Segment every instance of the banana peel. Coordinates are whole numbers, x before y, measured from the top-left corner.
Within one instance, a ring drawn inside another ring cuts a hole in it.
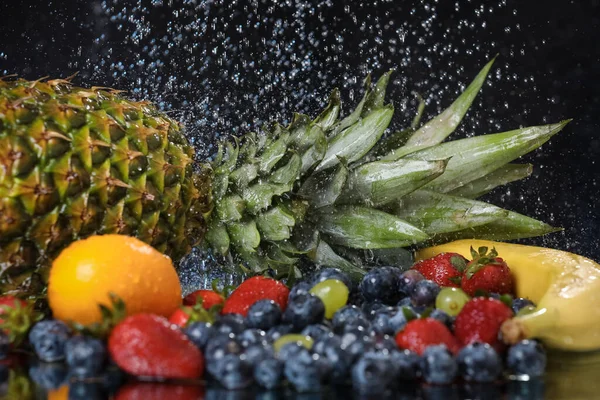
[[[502,328],[503,340],[510,345],[526,338],[538,338],[551,348],[569,351],[585,351],[600,350],[600,265],[586,257],[554,249],[482,240],[460,240],[419,250],[415,254],[416,261],[432,257],[440,253],[453,252],[468,256],[472,247],[476,249],[483,246],[496,249],[500,257],[506,261],[515,278],[517,296],[531,299],[537,306],[535,311],[529,314],[517,316],[505,322]]]

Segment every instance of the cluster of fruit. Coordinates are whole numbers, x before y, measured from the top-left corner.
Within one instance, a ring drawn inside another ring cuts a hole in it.
[[[404,272],[394,266],[371,269],[357,286],[339,269],[323,269],[290,289],[279,281],[261,275],[247,279],[228,296],[211,290],[200,290],[184,297],[184,305],[169,318],[146,313],[129,315],[112,327],[104,340],[84,334],[74,334],[72,327],[58,320],[48,319],[36,323],[28,334],[29,343],[41,361],[50,362],[65,360],[71,376],[82,378],[99,376],[109,363],[131,375],[164,379],[191,379],[204,378],[217,381],[225,389],[244,389],[256,384],[267,389],[276,388],[286,381],[298,392],[318,391],[328,384],[351,384],[356,391],[369,394],[392,390],[399,382],[421,380],[430,384],[448,384],[460,379],[470,382],[494,382],[504,374],[539,376],[543,374],[546,362],[545,352],[538,342],[526,339],[508,348],[501,340],[500,328],[502,323],[519,313],[529,312],[534,306],[528,299],[512,298],[513,284],[509,268],[495,253],[482,249],[473,252],[471,262],[459,254],[446,253],[420,262]],[[0,334],[3,356],[8,351],[7,332]]]

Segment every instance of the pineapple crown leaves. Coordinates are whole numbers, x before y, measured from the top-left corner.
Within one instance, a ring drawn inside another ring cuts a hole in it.
[[[359,263],[345,258],[343,249],[371,250],[400,248],[426,242],[440,242],[460,238],[477,238],[504,240],[542,235],[557,230],[546,224],[474,199],[496,187],[527,176],[531,166],[508,163],[539,146],[564,127],[568,121],[442,143],[457,127],[480,90],[493,64],[493,59],[486,64],[467,88],[446,110],[418,128],[425,104],[420,98],[417,113],[410,127],[402,131],[384,135],[394,111],[391,105],[383,102],[391,71],[383,76],[371,87],[370,75],[366,78],[364,95],[353,111],[342,118],[339,90],[334,90],[324,111],[314,120],[303,114],[295,114],[292,123],[285,127],[276,123],[266,125],[261,134],[249,133],[241,139],[223,143],[213,164],[215,211],[210,217],[207,242],[221,254],[234,253],[252,271],[257,273],[269,268],[274,270],[277,276],[290,276],[299,257],[307,256],[319,265],[335,266],[360,277],[362,265],[369,265],[366,259]],[[457,269],[466,270],[461,264]]]
[[[14,347],[18,347],[24,340],[33,324],[43,318],[43,314],[35,310],[35,303],[28,300],[24,306],[19,300],[16,300],[13,305],[4,305],[0,306],[0,330],[4,331],[8,336],[10,342]]]
[[[494,247],[488,253],[488,247],[484,246],[480,247],[476,251],[471,245],[470,252],[473,260],[468,263],[468,267],[466,270],[466,275],[469,280],[479,271],[486,266],[503,265],[503,261],[498,261],[498,253]]]
[[[101,321],[86,325],[75,322],[71,322],[70,324],[74,331],[84,335],[91,336],[101,339],[106,339],[115,326],[125,319],[127,315],[126,304],[119,296],[111,292],[109,295],[111,306],[107,306],[103,304],[98,305],[101,315]]]

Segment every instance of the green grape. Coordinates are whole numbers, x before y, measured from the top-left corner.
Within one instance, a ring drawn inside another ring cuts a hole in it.
[[[451,316],[456,316],[460,312],[463,307],[471,298],[462,290],[458,288],[452,287],[443,287],[440,291],[436,298],[436,307]]]
[[[536,307],[532,305],[529,305],[522,308],[522,309],[517,312],[516,316],[520,316],[530,314],[536,311],[537,309]]]
[[[282,336],[275,341],[273,345],[275,352],[279,352],[281,348],[285,345],[289,343],[297,343],[303,346],[309,350],[311,349],[313,344],[313,340],[311,337],[299,334],[288,334]]]
[[[331,319],[337,310],[346,305],[349,295],[349,289],[344,283],[339,280],[332,279],[328,279],[317,284],[309,291],[321,299],[325,306],[325,316],[327,319]]]

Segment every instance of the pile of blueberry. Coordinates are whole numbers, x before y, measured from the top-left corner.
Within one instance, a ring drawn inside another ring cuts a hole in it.
[[[357,286],[338,269],[324,269],[307,279],[297,283],[291,288],[287,305],[283,312],[273,300],[261,300],[253,304],[244,318],[238,314],[220,315],[214,323],[194,322],[185,327],[183,332],[204,354],[206,379],[217,383],[225,389],[245,389],[257,386],[268,390],[288,385],[298,392],[316,392],[329,385],[345,385],[362,394],[392,393],[399,384],[421,382],[437,386],[460,381],[483,383],[498,381],[507,375],[535,377],[543,374],[546,362],[545,351],[536,341],[525,340],[502,351],[489,343],[475,342],[454,348],[442,342],[429,344],[434,331],[417,329],[407,333],[405,328],[414,320],[438,321],[453,333],[456,314],[471,298],[457,288],[442,288],[415,270],[402,271],[391,266],[371,269]],[[48,362],[65,360],[69,375],[83,378],[97,376],[103,372],[108,359],[105,342],[89,337],[71,335],[67,326],[60,321],[48,320],[36,324],[29,334],[29,340],[39,359]],[[515,313],[532,305],[527,299],[513,299],[510,305]],[[36,373],[31,378],[41,381],[49,379],[44,374]],[[321,296],[316,296],[314,288],[318,283]],[[47,387],[47,382],[36,382]]]

